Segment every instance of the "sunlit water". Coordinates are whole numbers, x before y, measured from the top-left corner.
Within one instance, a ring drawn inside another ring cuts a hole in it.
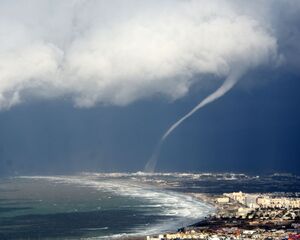
[[[74,176],[22,177],[2,179],[0,183],[0,239],[85,239],[90,238],[95,239],[108,238],[126,235],[150,234],[175,229],[198,221],[213,211],[212,207],[186,194],[168,190],[143,183],[137,178],[119,178],[94,174],[81,174]]]

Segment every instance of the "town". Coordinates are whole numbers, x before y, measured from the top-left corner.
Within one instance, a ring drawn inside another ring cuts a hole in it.
[[[147,236],[147,240],[184,239],[205,239],[209,240],[242,239],[262,239],[266,240],[277,239],[282,239],[293,240],[300,239],[300,200],[298,192],[291,195],[282,193],[258,194],[252,194],[240,192],[235,192],[231,193],[225,193],[222,195],[215,195],[193,194],[197,199],[213,204],[216,210],[216,212],[202,221],[191,226],[179,229],[177,232],[161,234],[154,236]]]

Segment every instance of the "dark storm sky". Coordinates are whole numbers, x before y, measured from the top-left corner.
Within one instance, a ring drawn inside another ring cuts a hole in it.
[[[135,171],[142,170],[156,143],[165,129],[199,100],[213,89],[207,89],[203,91],[195,91],[187,97],[178,101],[170,103],[166,101],[158,100],[144,101],[132,104],[126,107],[96,107],[88,109],[77,109],[68,103],[59,101],[30,103],[0,113],[0,155],[1,173],[35,174],[40,173],[47,174],[83,171]],[[300,154],[300,111],[299,106],[300,98],[299,91],[300,85],[299,76],[293,73],[272,72],[272,77],[268,71],[261,73],[252,73],[251,77],[261,78],[261,84],[254,86],[249,86],[249,79],[243,79],[237,87],[221,99],[213,103],[197,113],[176,130],[164,144],[157,167],[157,171],[228,171],[257,173],[268,172],[300,172],[299,158]]]
[[[58,174],[85,171],[142,171],[160,138],[170,126],[229,79],[237,81],[236,85],[218,99],[201,109],[184,122],[167,138],[162,147],[156,171],[244,172],[254,174],[278,172],[290,172],[300,174],[300,93],[300,3],[296,0],[243,2],[231,0],[193,1],[174,0],[158,1],[63,1],[45,0],[9,1],[0,1],[0,175],[27,174]]]

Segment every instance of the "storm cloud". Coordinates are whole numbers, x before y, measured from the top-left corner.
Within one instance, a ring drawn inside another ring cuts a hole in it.
[[[220,80],[220,84],[231,75],[242,74],[260,65],[277,65],[285,59],[279,52],[277,37],[278,31],[274,15],[276,2],[263,3],[259,2],[243,3],[236,1],[204,1],[159,1],[49,1],[32,1],[0,1],[0,109],[7,109],[23,102],[41,99],[68,99],[79,107],[91,107],[98,104],[123,106],[140,99],[158,96],[172,100],[185,96],[194,84],[200,85],[206,75],[211,75]],[[294,9],[291,0],[282,3]]]

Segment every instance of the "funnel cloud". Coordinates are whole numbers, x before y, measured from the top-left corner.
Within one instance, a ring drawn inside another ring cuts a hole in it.
[[[171,126],[164,134],[161,138],[151,157],[147,163],[145,167],[145,171],[148,172],[154,172],[158,159],[160,150],[163,143],[170,134],[183,122],[201,108],[210,103],[221,97],[229,91],[236,83],[238,79],[238,75],[234,74],[233,74],[228,77],[220,87],[214,92],[203,100],[189,112],[172,125]]]

